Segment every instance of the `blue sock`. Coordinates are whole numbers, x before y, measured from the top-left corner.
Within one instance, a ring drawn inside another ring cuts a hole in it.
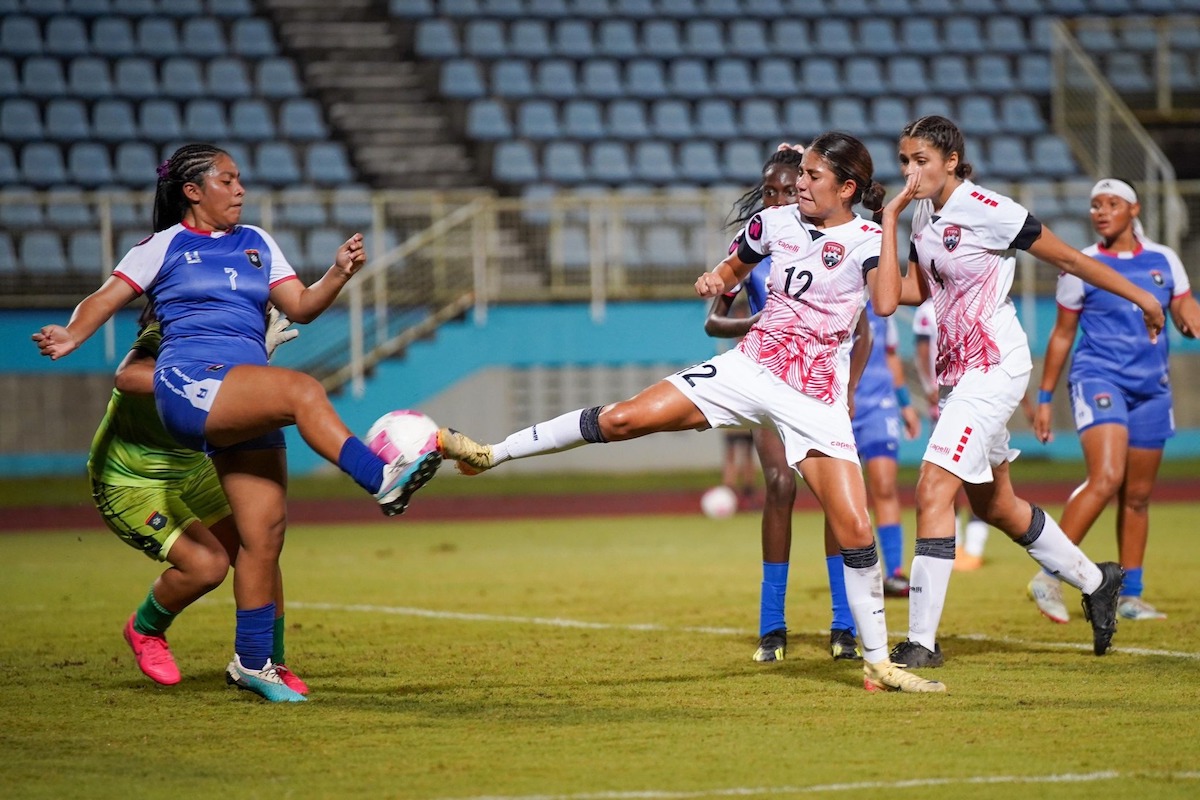
[[[857,635],[846,592],[842,556],[838,554],[833,556],[827,556],[826,561],[832,605],[832,616],[831,629],[842,629],[849,630],[852,635]]]
[[[774,630],[786,629],[785,614],[786,595],[789,566],[788,562],[778,563],[763,562],[763,580],[761,588],[760,621],[760,637]]]
[[[383,471],[387,464],[373,452],[360,440],[352,436],[343,443],[338,460],[338,466],[361,486],[372,494],[377,493],[382,486]]]
[[[275,604],[272,602],[260,608],[246,610],[238,609],[236,613],[235,649],[243,665],[246,669],[261,670],[272,654],[274,640]]]
[[[877,536],[884,564],[885,576],[891,576],[898,570],[902,570],[903,562],[903,529],[901,523],[878,526]]]
[[[1138,567],[1125,570],[1122,586],[1120,594],[1124,596],[1141,597],[1143,592],[1143,567]]]

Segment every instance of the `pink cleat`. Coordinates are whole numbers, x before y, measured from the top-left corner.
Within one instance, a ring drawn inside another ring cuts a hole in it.
[[[286,686],[301,695],[307,695],[309,691],[307,684],[285,665],[276,665],[276,671],[280,678]]]
[[[174,685],[180,682],[181,676],[165,638],[140,634],[134,627],[135,614],[130,617],[124,629],[124,637],[134,653],[138,667],[146,675],[161,685]]]

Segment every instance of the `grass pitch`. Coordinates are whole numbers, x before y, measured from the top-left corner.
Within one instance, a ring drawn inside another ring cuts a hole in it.
[[[995,531],[981,572],[954,575],[941,630],[947,665],[927,672],[948,684],[948,696],[865,693],[858,664],[831,661],[826,650],[829,609],[817,515],[797,514],[789,597],[790,648],[783,664],[753,664],[760,575],[757,513],[714,522],[699,516],[420,524],[393,521],[364,526],[292,526],[285,551],[289,663],[313,687],[310,703],[274,706],[224,685],[222,672],[232,650],[233,606],[229,582],[177,620],[170,639],[185,680],[173,688],[157,687],[137,671],[120,629],[158,571],[155,565],[100,529],[0,536],[0,795],[13,798],[316,798],[349,797],[616,800],[775,796],[952,798],[1194,797],[1200,794],[1200,707],[1196,505],[1155,506],[1146,596],[1170,616],[1164,621],[1120,624],[1112,654],[1092,656],[1089,629],[1078,612],[1066,627],[1044,621],[1023,593],[1036,565]],[[1086,544],[1093,558],[1114,558],[1112,518],[1105,516]],[[887,603],[893,643],[907,627],[907,602]]]

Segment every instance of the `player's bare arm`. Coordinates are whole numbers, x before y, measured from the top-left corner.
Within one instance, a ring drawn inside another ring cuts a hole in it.
[[[1169,307],[1173,322],[1182,335],[1188,338],[1196,338],[1200,331],[1200,305],[1190,292],[1176,297],[1170,302]]]
[[[110,276],[100,288],[79,303],[66,326],[56,325],[45,326],[31,337],[43,355],[55,360],[73,352],[81,345],[118,311],[136,297],[139,292],[119,277]]]
[[[735,253],[728,256],[719,263],[712,271],[703,273],[695,282],[695,289],[699,297],[714,297],[727,291],[747,277],[754,266],[741,260]]]
[[[325,274],[310,286],[305,287],[300,281],[294,280],[285,281],[272,288],[270,296],[272,303],[294,322],[307,323],[315,319],[333,303],[344,286],[366,263],[366,255],[362,233],[356,233],[338,248],[333,264]]]

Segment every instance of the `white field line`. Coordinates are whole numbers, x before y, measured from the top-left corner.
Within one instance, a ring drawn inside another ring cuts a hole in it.
[[[655,790],[588,792],[569,794],[525,795],[484,795],[453,799],[455,800],[688,800],[711,797],[751,797],[761,795],[813,794],[870,790],[886,790],[963,785],[1077,783],[1088,783],[1121,779],[1142,780],[1194,780],[1200,778],[1200,772],[1131,772],[1105,771],[1092,773],[1024,776],[1012,775],[917,779],[894,781],[874,781],[796,786],[737,787],[721,789],[686,791]]]
[[[289,600],[286,605],[290,608],[327,611],[384,614],[446,620],[537,625],[552,627],[603,630],[623,630],[641,632],[662,632],[689,633],[722,636],[753,636],[753,632],[747,629],[716,627],[675,627],[652,623],[638,623],[634,624],[594,622],[561,618],[533,617],[456,612],[408,607],[374,605],[303,602]],[[956,634],[945,638],[1060,649],[1091,650],[1091,643],[1044,642],[1008,637],[998,637],[981,634]],[[1200,653],[1129,647],[1115,647],[1110,651],[1142,656],[1157,656],[1195,660],[1200,660]],[[892,637],[904,637],[906,632],[891,632]],[[812,632],[823,635],[828,634],[828,630]]]

